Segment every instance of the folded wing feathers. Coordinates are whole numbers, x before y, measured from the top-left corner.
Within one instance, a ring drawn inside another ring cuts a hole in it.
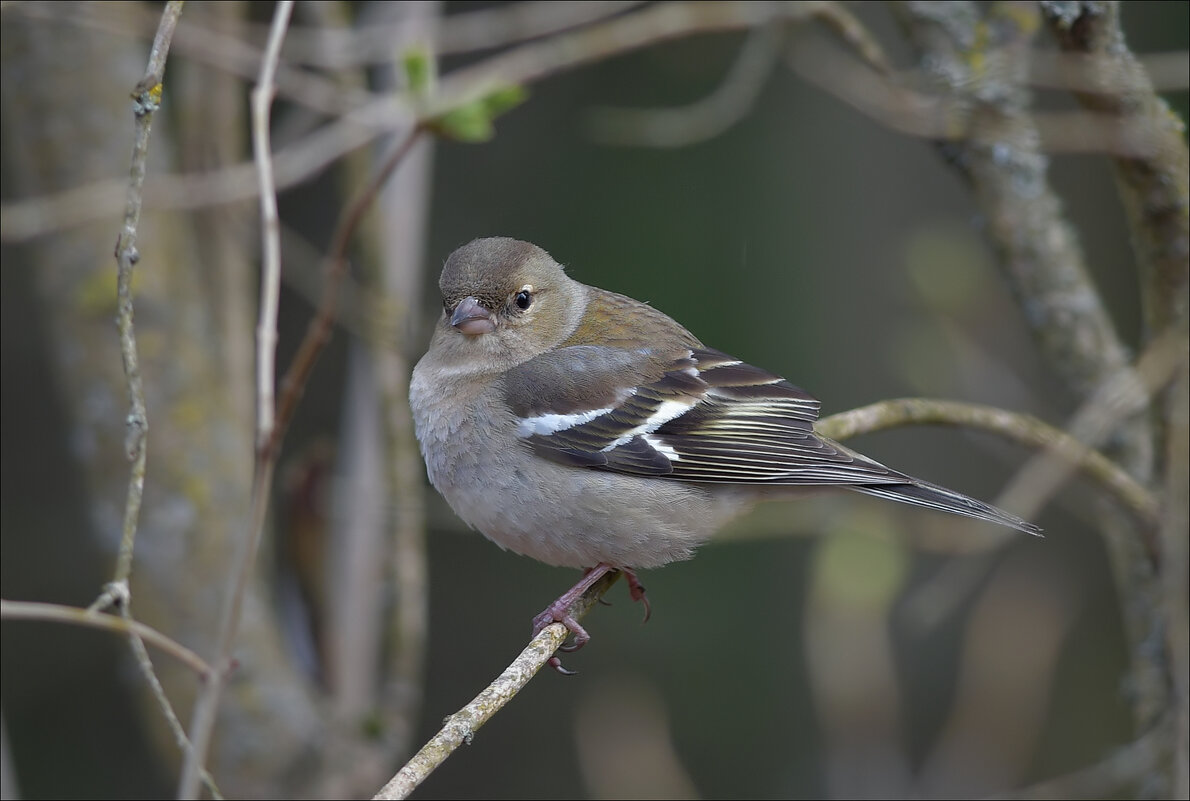
[[[567,407],[558,413],[535,410],[519,420],[518,433],[542,456],[564,464],[695,482],[754,483],[781,485],[843,485],[865,494],[1005,525],[1036,535],[1041,529],[997,508],[961,494],[893,471],[813,433],[820,405],[812,396],[776,375],[713,350],[692,350],[658,380],[623,392],[615,406],[584,412]]]
[[[818,415],[819,401],[778,376],[712,350],[695,350],[676,361],[660,380],[634,388],[615,406],[590,415],[542,415],[521,421],[517,431],[543,456],[567,464],[690,481],[793,484],[854,484],[904,481],[904,477],[813,435],[813,424]]]

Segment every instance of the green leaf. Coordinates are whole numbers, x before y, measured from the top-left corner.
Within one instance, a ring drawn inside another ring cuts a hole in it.
[[[417,97],[425,97],[429,91],[434,78],[435,66],[434,61],[430,53],[425,47],[413,46],[406,50],[401,57],[401,62],[407,86],[411,94]]]
[[[495,135],[494,119],[527,99],[528,93],[523,87],[515,85],[508,85],[494,88],[482,97],[450,110],[429,121],[426,126],[442,136],[464,142],[475,143],[489,140]]]

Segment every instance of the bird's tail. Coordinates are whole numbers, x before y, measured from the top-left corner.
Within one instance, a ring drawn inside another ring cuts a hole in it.
[[[849,488],[859,492],[886,499],[947,512],[1011,527],[1032,535],[1041,535],[1041,528],[1001,509],[940,486],[916,479],[914,483],[858,485]]]

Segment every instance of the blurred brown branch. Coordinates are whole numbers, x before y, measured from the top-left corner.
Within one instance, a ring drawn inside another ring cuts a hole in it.
[[[982,123],[970,115],[970,106],[948,94],[927,94],[913,88],[916,76],[888,77],[866,65],[883,65],[877,41],[839,4],[822,2],[771,5],[767,3],[674,2],[657,5],[606,18],[611,9],[574,18],[577,31],[563,25],[552,36],[528,42],[447,74],[429,104],[416,114],[405,95],[380,96],[335,90],[335,83],[299,71],[290,90],[297,99],[341,116],[274,154],[278,189],[285,189],[309,179],[341,156],[369,142],[384,131],[400,130],[470,102],[496,85],[520,85],[666,40],[705,33],[821,20],[861,56],[860,62],[810,38],[788,49],[791,66],[802,76],[896,130],[929,138],[962,139]],[[1126,118],[1092,112],[1042,112],[1030,112],[1041,139],[1041,149],[1052,152],[1106,152],[1139,157],[1152,152],[1156,145],[1149,128]],[[0,205],[0,240],[21,241],[97,219],[123,186],[114,180],[72,188],[58,194],[25,199]],[[191,209],[255,197],[255,166],[246,162],[211,174],[154,176],[145,190],[151,203],[162,209]],[[224,69],[233,64],[242,77],[254,59],[230,33],[206,32],[208,37],[187,45]],[[1042,73],[1050,83],[1077,71],[1080,60]],[[721,102],[701,110],[700,120],[715,110],[722,117]],[[1015,79],[1028,82],[1028,59],[1023,59],[1024,69]],[[278,80],[292,72],[281,69]]]
[[[150,137],[155,113],[160,107],[166,63],[184,3],[180,0],[166,2],[154,37],[145,73],[132,92],[134,119],[134,143],[122,227],[118,236],[114,254],[117,262],[117,324],[130,408],[126,418],[125,454],[132,463],[126,496],[122,534],[113,579],[88,611],[96,612],[115,605],[126,625],[134,658],[180,748],[189,755],[192,746],[152,664],[140,626],[132,616],[132,597],[129,580],[132,571],[134,547],[143,499],[146,475],[148,419],[134,320],[133,291],[133,267],[141,259],[137,244]],[[205,769],[197,777],[218,797],[218,789]],[[211,678],[210,670],[203,670],[199,678]],[[153,642],[162,648],[159,638]]]
[[[257,383],[256,462],[253,481],[249,527],[236,559],[231,565],[214,650],[214,663],[221,668],[201,686],[195,702],[189,732],[191,748],[187,750],[178,785],[178,798],[197,798],[201,775],[206,771],[207,754],[214,729],[224,682],[223,666],[229,664],[265,525],[276,461],[276,451],[271,448],[275,431],[273,388],[281,264],[279,227],[275,186],[273,180],[269,125],[270,111],[275,92],[274,81],[280,50],[293,8],[293,0],[284,0],[276,6],[270,40],[260,67],[260,76],[252,96],[252,123],[255,160],[260,183],[261,224],[264,260],[261,272],[260,309],[257,332]]]
[[[1111,493],[1133,515],[1141,526],[1152,530],[1158,523],[1159,504],[1150,492],[1109,459],[1093,449],[1094,442],[1087,442],[1029,415],[977,404],[918,398],[905,398],[879,402],[824,418],[816,426],[816,430],[834,439],[843,439],[905,425],[937,425],[956,426],[993,433],[1044,453],[1051,453],[1062,462],[1057,467],[1047,462],[1047,470],[1076,469]],[[1027,517],[1035,514],[1043,503],[1034,501],[1021,505],[1009,503],[1009,507]]]
[[[62,623],[84,626],[127,634],[152,645],[181,662],[196,673],[199,678],[204,680],[213,673],[212,669],[200,656],[168,636],[140,622],[96,611],[57,604],[14,601],[0,598],[0,618],[7,620],[20,620]]]

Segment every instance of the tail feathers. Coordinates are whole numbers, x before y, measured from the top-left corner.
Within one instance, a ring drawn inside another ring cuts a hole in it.
[[[1041,528],[996,507],[942,487],[916,479],[915,483],[863,485],[850,487],[856,491],[882,498],[960,515],[1010,527],[1035,536],[1041,536]]]

